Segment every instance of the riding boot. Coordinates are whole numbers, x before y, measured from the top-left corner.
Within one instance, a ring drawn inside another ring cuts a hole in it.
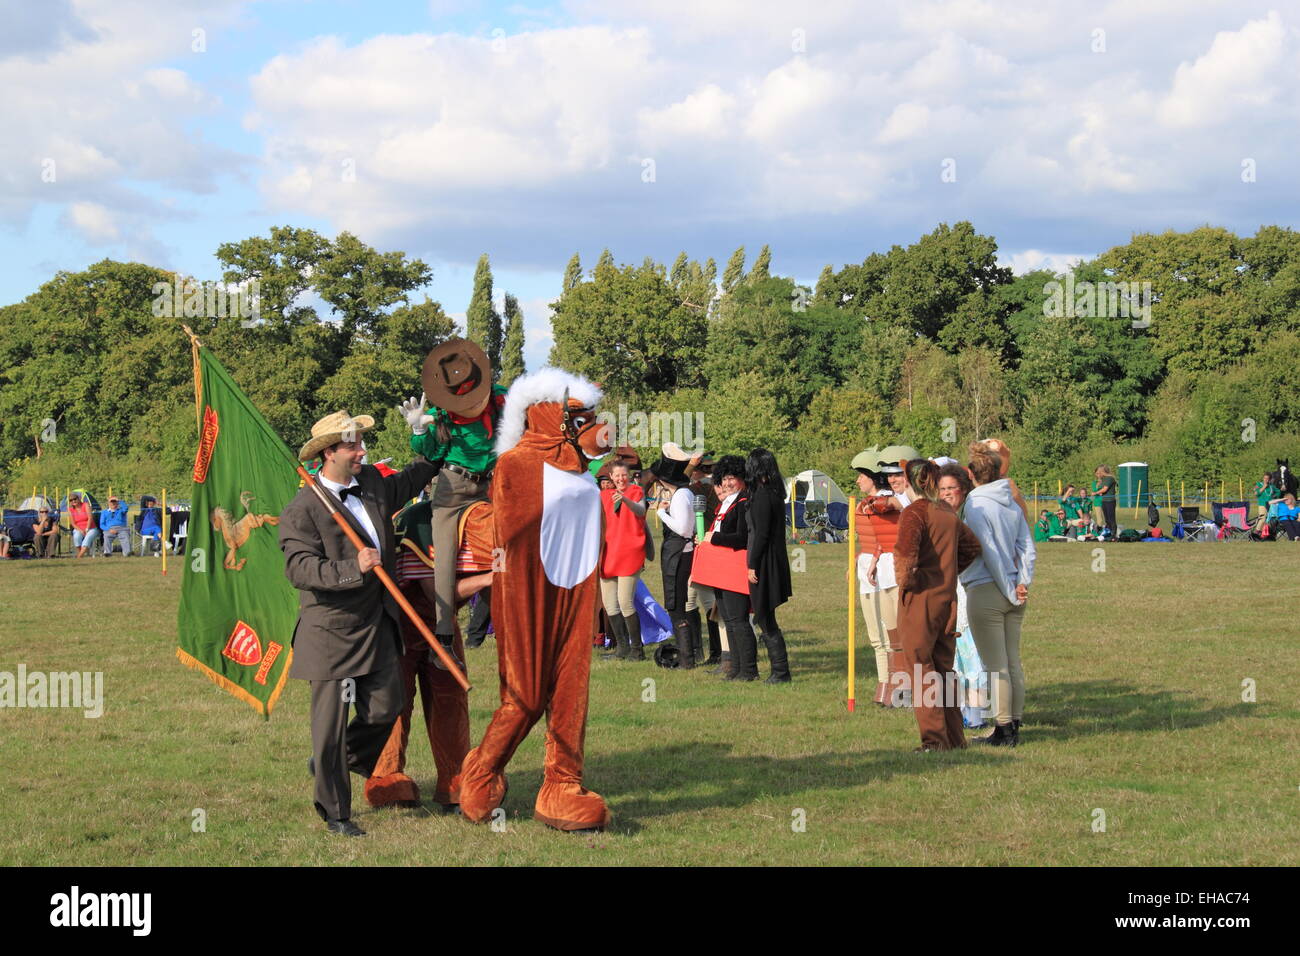
[[[703,663],[704,657],[702,642],[700,615],[697,608],[686,613],[687,621],[690,627],[693,660],[697,663]]]
[[[735,663],[734,676],[727,679],[742,681],[752,681],[758,679],[757,662],[757,642],[751,626],[746,621],[744,626],[736,629],[737,633],[733,635],[731,627],[727,630],[732,646],[733,659]]]
[[[899,632],[897,628],[887,629],[887,638],[889,643],[888,660],[889,671],[888,706],[896,708],[910,708],[912,704],[913,687],[911,689],[911,675],[908,674]]]
[[[626,660],[631,661],[642,661],[646,659],[643,647],[639,617],[636,613],[622,617],[627,643],[627,653]]]
[[[776,684],[790,682],[792,680],[789,669],[787,651],[782,631],[778,628],[768,632],[764,632],[762,636],[771,667],[771,674],[767,680],[766,684]]]
[[[691,628],[689,620],[685,614],[680,614],[674,624],[674,628],[678,653],[678,669],[693,669],[695,665]]]
[[[701,662],[704,665],[716,665],[720,662],[721,646],[719,627],[716,621],[708,620],[707,625],[709,636],[709,652],[708,659]]]
[[[734,679],[735,669],[735,661],[730,651],[721,651],[719,658],[719,663],[715,668],[711,668],[709,673],[715,673],[719,674],[721,679],[726,680]]]
[[[624,618],[620,615],[616,614],[609,617],[609,629],[615,643],[615,648],[613,652],[603,654],[602,659],[612,659],[623,660],[628,657],[629,649],[629,643],[628,634]]]

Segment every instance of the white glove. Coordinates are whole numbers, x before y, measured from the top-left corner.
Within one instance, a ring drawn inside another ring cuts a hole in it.
[[[427,430],[427,426],[435,421],[435,417],[425,413],[426,397],[423,392],[419,399],[412,397],[397,407],[399,411],[407,421],[414,435],[423,435]]]

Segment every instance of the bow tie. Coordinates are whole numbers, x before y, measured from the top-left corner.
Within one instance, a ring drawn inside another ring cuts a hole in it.
[[[340,494],[340,500],[345,503],[349,496],[354,496],[361,500],[365,500],[360,485],[357,485],[341,489]]]

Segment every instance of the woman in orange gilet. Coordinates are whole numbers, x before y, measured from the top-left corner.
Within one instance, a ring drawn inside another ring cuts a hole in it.
[[[903,670],[901,640],[897,630],[897,587],[895,578],[893,553],[902,507],[900,501],[889,489],[873,448],[854,457],[852,464],[858,473],[857,484],[864,497],[855,507],[855,525],[858,542],[857,569],[860,601],[875,659],[878,679],[873,697],[875,703],[883,707],[899,703],[891,700],[889,692],[890,673]]]

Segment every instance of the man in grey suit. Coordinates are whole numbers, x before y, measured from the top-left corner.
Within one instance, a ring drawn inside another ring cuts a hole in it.
[[[321,458],[323,463],[315,481],[334,499],[342,517],[370,547],[357,551],[311,488],[303,487],[280,514],[279,543],[285,557],[285,575],[300,592],[300,616],[294,632],[291,677],[312,683],[311,720],[313,756],[309,763],[315,782],[315,806],[331,832],[360,837],[364,832],[351,821],[350,771],[369,777],[404,703],[399,667],[402,650],[399,607],[371,569],[382,565],[391,577],[396,574],[396,544],[391,516],[435,477],[438,468],[421,458],[402,471],[384,478],[374,466],[361,464],[366,452],[360,436],[375,425],[371,416],[350,416],[342,410],[318,421],[299,455],[301,462]],[[355,705],[356,714],[348,724],[349,703]]]

